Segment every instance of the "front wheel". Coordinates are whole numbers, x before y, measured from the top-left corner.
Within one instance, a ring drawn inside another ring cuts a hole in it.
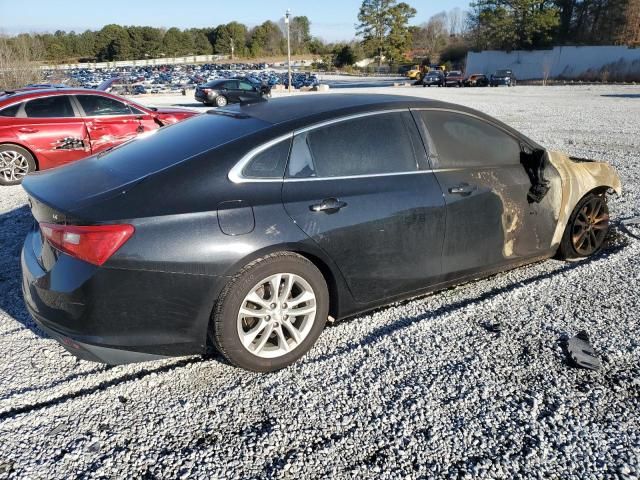
[[[29,151],[17,145],[10,144],[0,145],[0,185],[16,185],[22,182],[23,178],[29,173],[36,170],[36,165],[35,160]]]
[[[596,254],[603,246],[609,227],[609,213],[604,194],[598,195],[592,193],[587,195],[578,203],[571,216],[565,230],[558,252],[559,257],[565,259],[577,259],[587,257]]]
[[[215,100],[217,108],[218,107],[225,107],[228,103],[228,102],[227,98],[221,95],[218,95]]]
[[[270,372],[289,366],[303,356],[313,345],[322,331],[328,318],[329,296],[326,283],[320,271],[307,259],[297,254],[283,252],[266,256],[247,265],[226,286],[217,303],[213,314],[211,335],[215,346],[231,363],[245,369],[260,372]]]

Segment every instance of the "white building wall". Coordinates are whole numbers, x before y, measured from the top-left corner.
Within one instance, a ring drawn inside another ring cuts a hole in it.
[[[467,74],[479,73],[490,74],[499,69],[512,69],[518,79],[525,80],[543,79],[546,73],[547,78],[578,79],[601,79],[603,73],[611,78],[618,77],[625,77],[629,80],[640,80],[640,48],[631,48],[623,46],[587,46],[583,47],[556,47],[551,50],[521,51],[514,51],[510,52],[498,51],[468,52],[466,70]]]

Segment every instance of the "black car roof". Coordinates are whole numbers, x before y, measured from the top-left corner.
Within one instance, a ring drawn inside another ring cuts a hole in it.
[[[277,98],[262,102],[230,106],[225,111],[252,117],[272,124],[293,123],[295,127],[302,126],[329,118],[363,112],[388,109],[425,108],[429,107],[449,108],[459,110],[470,110],[457,105],[427,99],[400,95],[374,94],[313,94],[311,95],[300,95]]]
[[[215,114],[225,114],[242,118],[254,118],[273,125],[275,132],[283,133],[302,128],[327,120],[335,119],[339,117],[380,110],[432,108],[450,110],[471,114],[496,124],[525,140],[534,147],[539,147],[539,145],[521,133],[496,119],[476,110],[456,104],[411,96],[382,94],[335,94],[316,94],[288,96],[255,103],[233,105],[223,109],[214,109],[209,112]]]

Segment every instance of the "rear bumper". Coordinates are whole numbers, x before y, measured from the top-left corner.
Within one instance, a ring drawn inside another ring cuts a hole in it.
[[[66,336],[49,327],[48,322],[38,315],[36,311],[27,303],[27,308],[30,314],[39,327],[52,338],[61,344],[64,348],[75,356],[83,360],[114,365],[142,362],[162,359],[170,357],[167,355],[158,355],[93,345],[76,340]]]
[[[21,255],[23,297],[28,310],[38,325],[73,354],[83,359],[112,364],[128,363],[169,357],[205,353],[207,346],[207,330],[212,307],[221,284],[216,277],[152,271],[140,271],[113,269],[94,266],[62,254],[50,271],[44,271],[31,247],[36,230],[27,235]]]

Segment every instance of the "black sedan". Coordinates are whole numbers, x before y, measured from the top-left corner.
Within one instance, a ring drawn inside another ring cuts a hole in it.
[[[237,79],[241,80],[245,80],[251,83],[255,87],[259,88],[261,92],[263,97],[270,97],[272,88],[268,83],[257,78],[250,76],[239,78]]]
[[[338,319],[429,291],[550,257],[578,258],[592,255],[602,247],[609,223],[605,193],[622,188],[616,172],[607,165],[550,152],[506,125],[480,112],[450,104],[397,95],[331,95],[294,97],[209,111],[103,154],[55,170],[28,175],[23,183],[36,221],[22,249],[23,289],[27,308],[43,329],[75,355],[95,362],[122,363],[203,352],[213,345],[233,364],[254,371],[271,371],[290,365],[311,349],[330,316]]]
[[[435,86],[441,87],[445,85],[445,77],[443,72],[434,70],[427,73],[424,77],[421,82],[424,87],[428,87]]]
[[[492,87],[503,86],[512,87],[516,85],[517,81],[515,75],[512,70],[506,69],[498,70],[491,76],[490,81],[490,86]]]
[[[224,79],[222,80],[215,80],[196,87],[195,95],[195,99],[207,105],[215,105],[219,107],[224,107],[232,103],[249,103],[263,100],[265,96],[261,87],[252,83],[248,80],[234,79]]]

